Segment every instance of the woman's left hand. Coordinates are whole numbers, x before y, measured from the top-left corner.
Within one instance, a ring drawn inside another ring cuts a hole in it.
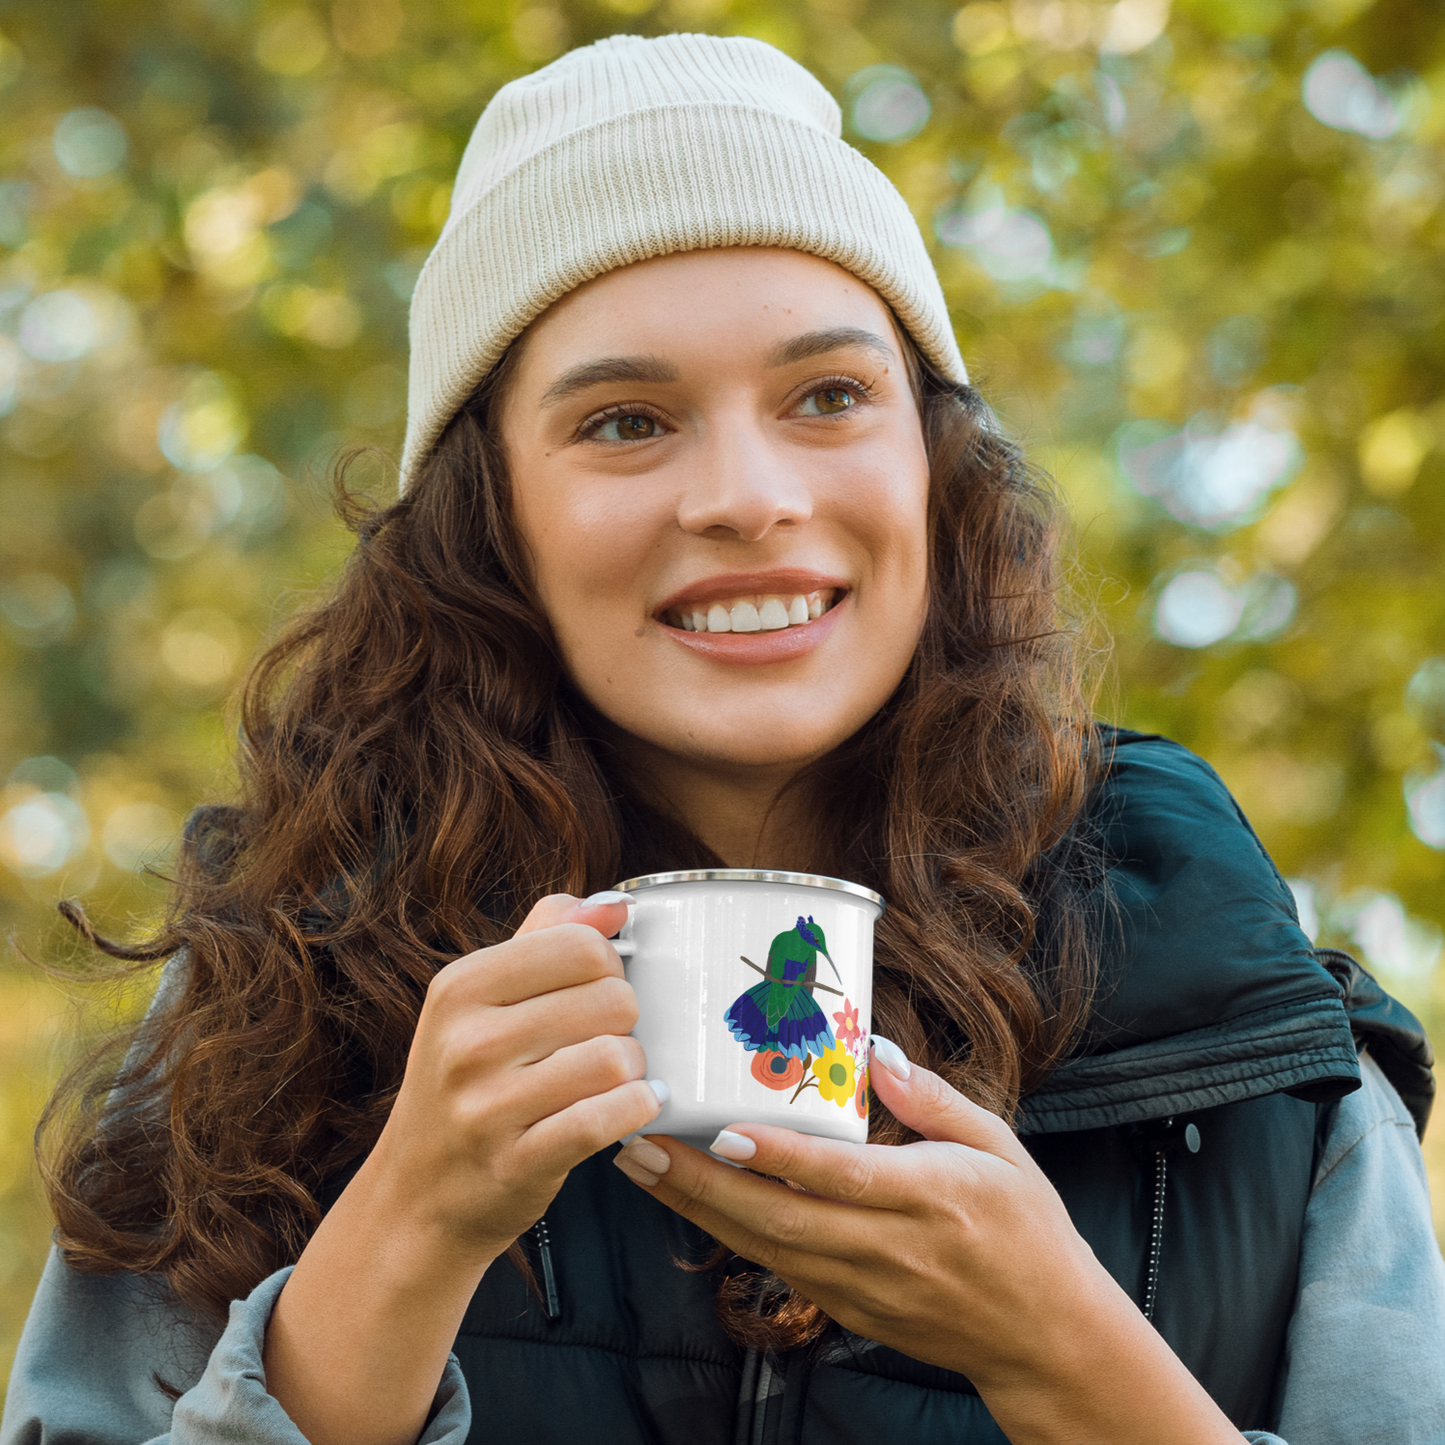
[[[751,1173],[729,1167],[668,1137],[637,1140],[617,1157],[621,1169],[655,1196],[744,1257],[769,1269],[854,1333],[968,1376],[1012,1443],[1035,1442],[1232,1442],[1240,1436],[1098,1261],[1074,1227],[1056,1191],[1006,1124],[880,1040],[873,1057],[872,1087],[897,1118],[924,1138],[907,1146],[852,1145],[767,1126],[739,1125],[721,1135],[714,1151],[746,1164]]]

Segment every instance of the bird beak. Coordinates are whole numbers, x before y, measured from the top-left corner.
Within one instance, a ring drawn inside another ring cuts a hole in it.
[[[842,983],[841,975],[830,955],[824,951],[820,950],[825,958],[827,958],[840,984]]]

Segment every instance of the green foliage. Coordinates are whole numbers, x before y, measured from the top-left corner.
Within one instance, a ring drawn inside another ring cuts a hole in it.
[[[1116,640],[1108,710],[1131,725],[1170,733],[1214,761],[1330,938],[1360,951],[1431,1020],[1444,1018],[1435,967],[1445,915],[1445,356],[1440,345],[1445,35],[1429,6],[1387,0],[1074,0],[910,0],[521,0],[149,0],[0,3],[0,736],[0,913],[34,949],[56,896],[83,894],[101,926],[124,932],[154,921],[164,893],[136,864],[163,859],[189,806],[226,790],[229,731],[220,708],[262,637],[335,568],[348,546],[316,483],[340,447],[361,442],[397,455],[404,411],[406,296],[447,212],[451,177],[477,113],[497,87],[574,45],[611,33],[699,29],[764,37],[812,68],[844,103],[846,133],[903,188],[934,250],[974,378],[1074,504],[1084,591]],[[5,1352],[44,1239],[43,1213],[28,1183],[0,1197]],[[39,1026],[6,1039],[6,1176],[23,1177],[24,1129],[50,1058]]]

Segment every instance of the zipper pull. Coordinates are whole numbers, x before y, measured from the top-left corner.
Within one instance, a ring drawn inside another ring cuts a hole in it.
[[[546,1318],[556,1321],[561,1316],[550,1244],[550,1232],[545,1216],[536,1222],[533,1228],[537,1243],[542,1276],[542,1301]]]

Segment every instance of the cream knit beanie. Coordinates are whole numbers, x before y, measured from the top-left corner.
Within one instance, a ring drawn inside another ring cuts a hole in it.
[[[499,90],[483,112],[461,161],[447,223],[418,280],[411,304],[409,403],[400,485],[410,484],[442,430],[514,338],[559,297],[600,274],[647,258],[690,250],[748,245],[795,249],[833,261],[872,286],[891,307],[927,358],[951,381],[967,380],[942,291],[917,224],[893,183],[842,139],[839,107],[813,75],[776,49],[755,39],[677,34],[650,39],[618,35],[577,50]]]

